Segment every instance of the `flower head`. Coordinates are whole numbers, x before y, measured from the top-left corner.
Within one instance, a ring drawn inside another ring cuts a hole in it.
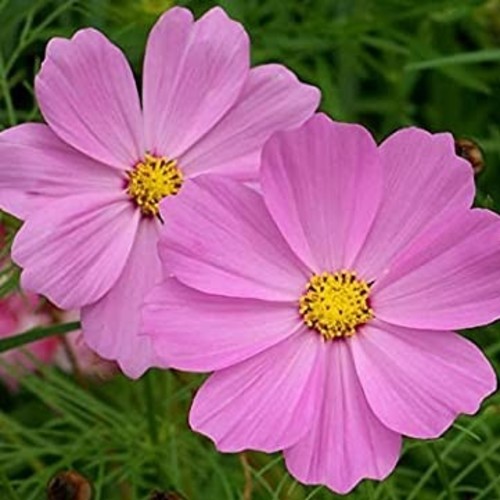
[[[141,105],[132,72],[122,52],[98,31],[91,29],[80,30],[70,40],[55,38],[48,44],[46,56],[36,80],[36,97],[47,124],[25,124],[0,133],[0,207],[26,221],[13,245],[13,259],[23,268],[22,287],[43,294],[62,309],[81,309],[84,340],[102,357],[118,361],[125,373],[135,378],[149,367],[161,363],[152,351],[149,338],[138,335],[142,299],[162,276],[156,248],[161,221],[158,207],[162,199],[174,199],[193,179],[213,171],[243,180],[255,179],[264,142],[273,132],[299,125],[313,113],[320,97],[317,89],[301,83],[288,69],[272,64],[249,68],[249,38],[240,24],[228,18],[223,10],[215,7],[196,22],[189,10],[175,7],[164,14],[150,32],[145,55]]]
[[[298,129],[273,135],[263,150],[261,171],[262,195],[221,176],[200,177],[184,188],[174,203],[165,199],[160,207],[168,216],[159,246],[164,266],[175,274],[156,287],[147,302],[144,327],[164,363],[181,370],[214,372],[196,395],[190,414],[191,427],[213,439],[220,450],[230,452],[253,449],[271,452],[283,449],[287,466],[295,477],[307,484],[324,484],[338,492],[348,492],[363,478],[384,479],[398,460],[402,435],[428,439],[442,434],[460,413],[476,413],[482,400],[496,388],[495,374],[478,347],[452,331],[488,323],[500,315],[500,218],[487,210],[470,209],[474,195],[473,174],[468,164],[455,155],[451,134],[433,134],[414,128],[400,130],[377,146],[368,132],[360,126],[334,122],[320,113]]]

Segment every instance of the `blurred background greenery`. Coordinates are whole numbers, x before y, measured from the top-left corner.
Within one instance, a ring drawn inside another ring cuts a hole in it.
[[[379,140],[400,126],[415,124],[433,131],[451,131],[455,136],[472,138],[484,149],[485,171],[478,176],[478,204],[500,211],[500,0],[220,0],[195,0],[176,3],[189,6],[198,16],[217,3],[245,25],[252,38],[253,63],[278,62],[288,65],[304,80],[322,89],[322,109],[338,120],[355,121],[368,126]],[[20,394],[0,393],[0,500],[43,500],[48,480],[61,469],[77,469],[92,481],[95,499],[147,499],[154,490],[176,491],[191,499],[328,499],[337,497],[325,488],[300,486],[286,473],[280,456],[249,453],[242,455],[219,455],[207,440],[190,432],[186,422],[189,401],[201,378],[173,372],[153,371],[136,383],[120,377],[101,385],[83,384],[51,367],[43,369],[42,377],[24,377]],[[45,44],[52,36],[69,36],[80,27],[93,26],[102,30],[126,52],[138,76],[148,31],[160,13],[175,3],[170,0],[0,0],[0,129],[29,120],[40,120],[32,89],[34,77],[44,53]],[[435,442],[407,440],[401,462],[395,473],[384,483],[364,482],[348,497],[355,499],[500,499],[500,395],[491,396],[477,416],[461,418],[451,431]],[[465,333],[484,348],[500,373],[500,326],[494,325]],[[9,286],[1,286],[0,294],[11,293],[18,273],[9,271]],[[2,216],[14,231],[18,224]]]

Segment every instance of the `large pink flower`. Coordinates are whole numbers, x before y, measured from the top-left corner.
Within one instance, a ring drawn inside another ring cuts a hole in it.
[[[298,126],[313,113],[319,101],[319,90],[301,83],[285,67],[272,64],[249,69],[249,38],[240,24],[229,19],[221,8],[214,8],[195,23],[189,10],[173,7],[157,22],[148,39],[144,67],[142,109],[131,69],[121,51],[93,28],[80,31],[70,40],[55,38],[49,43],[45,60],[36,81],[36,96],[47,124],[25,124],[0,133],[0,206],[26,221],[14,242],[13,259],[23,268],[22,287],[43,294],[62,309],[81,308],[83,330],[87,344],[104,358],[115,359],[129,376],[136,377],[157,362],[147,337],[138,337],[140,306],[146,292],[160,279],[161,271],[156,249],[161,220],[157,217],[159,200],[183,190],[195,177],[214,171],[248,181],[256,176],[262,145],[273,131]]]
[[[319,114],[297,130],[276,134],[263,149],[261,179],[264,196],[219,175],[195,179],[174,202],[166,199],[161,206],[167,217],[160,247],[163,264],[176,275],[157,286],[147,301],[144,327],[164,363],[177,369],[215,372],[197,393],[190,415],[191,427],[211,437],[221,451],[260,450],[271,452],[283,449],[289,471],[303,483],[322,483],[339,492],[348,492],[363,478],[386,478],[397,462],[402,435],[430,439],[443,433],[460,413],[476,413],[482,400],[496,388],[495,374],[479,348],[450,330],[466,328],[489,322],[500,316],[500,218],[487,210],[470,209],[474,194],[471,166],[455,156],[452,136],[411,128],[398,131],[378,147],[366,129],[356,125],[335,123]]]

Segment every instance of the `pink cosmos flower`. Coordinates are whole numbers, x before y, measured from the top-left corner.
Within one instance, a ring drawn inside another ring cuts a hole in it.
[[[50,317],[42,308],[40,298],[33,294],[22,295],[18,293],[0,299],[0,338],[6,338],[32,328],[50,324]],[[36,370],[37,362],[44,363],[52,363],[60,340],[54,336],[34,342],[21,348],[11,350],[1,354],[0,377],[10,390],[14,391],[18,389],[18,376]]]
[[[500,315],[500,218],[492,212],[470,208],[474,195],[473,176],[469,164],[455,155],[451,134],[432,134],[414,127],[397,132],[378,146],[362,126],[334,122],[318,114],[299,129],[274,135],[263,149],[261,177],[263,195],[216,175],[195,179],[174,202],[168,199],[162,202],[166,222],[159,250],[165,268],[175,274],[156,287],[147,301],[144,326],[164,364],[181,370],[215,372],[196,394],[190,416],[190,426],[214,440],[219,450],[229,452],[252,449],[270,452],[283,450],[288,469],[300,482],[325,485],[342,494],[350,490],[363,478],[384,479],[396,465],[403,435],[418,438],[433,438],[443,433],[460,413],[475,414],[482,400],[496,388],[495,374],[478,347],[451,331],[491,322]]]
[[[142,111],[132,71],[121,51],[93,28],[81,30],[71,39],[51,39],[34,89],[46,124],[25,124],[0,133],[0,206],[25,221],[13,245],[13,259],[23,268],[22,287],[43,294],[62,309],[80,309],[85,339],[91,348],[105,358],[117,360],[127,375],[138,378],[148,367],[158,364],[147,337],[138,336],[140,308],[144,296],[162,275],[156,248],[161,221],[157,216],[159,200],[174,195],[209,170],[244,180],[255,179],[263,143],[274,131],[297,126],[313,114],[319,100],[319,90],[301,83],[284,67],[272,64],[249,69],[249,38],[240,24],[229,19],[222,9],[214,8],[195,23],[189,10],[175,7],[164,14],[152,30],[146,48],[142,94]]]

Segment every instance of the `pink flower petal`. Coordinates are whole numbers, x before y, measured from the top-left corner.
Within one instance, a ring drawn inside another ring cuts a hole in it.
[[[397,132],[384,141],[380,148],[385,181],[381,205],[369,235],[355,264],[356,269],[369,280],[376,279],[390,264],[393,258],[429,225],[435,218],[440,217],[444,220],[458,209],[470,208],[474,197],[473,173],[468,162],[455,156],[454,141],[451,135],[446,133],[433,135],[423,130],[415,128],[408,128]]]
[[[250,449],[272,452],[285,448],[297,442],[310,428],[322,392],[323,372],[321,351],[322,344],[317,336],[303,330],[285,341],[244,362],[216,373],[209,378],[197,393],[190,414],[190,424],[193,429],[210,437],[220,451],[233,452]],[[235,330],[235,335],[240,334],[239,330]]]
[[[46,124],[28,123],[8,129],[0,134],[0,206],[7,211],[23,219],[42,208],[53,199],[65,196],[90,192],[115,191],[122,190],[124,178],[122,173],[96,161],[69,146],[55,135]]]
[[[195,23],[189,10],[176,7],[167,11],[151,31],[147,45],[144,67],[144,118],[147,150],[176,159],[217,123],[238,97],[247,78],[249,67],[249,40],[242,26],[229,18],[221,8],[213,8]]]
[[[19,321],[17,316],[15,312],[13,311],[9,300],[3,299],[5,300],[0,301],[0,337],[9,336],[14,333],[15,333],[18,328]]]
[[[326,344],[324,364],[326,371],[324,378],[324,393],[316,410],[316,418],[310,431],[302,440],[284,452],[287,466],[292,475],[304,484],[323,484],[340,493],[347,493],[363,478],[383,479],[390,474],[398,460],[401,444],[401,437],[384,426],[373,413],[368,404],[355,371],[353,360],[348,347],[348,341],[336,340]]]
[[[91,349],[104,358],[117,361],[124,373],[131,378],[138,378],[151,366],[162,366],[155,355],[149,338],[140,334],[141,308],[146,295],[161,278],[161,266],[157,252],[159,222],[155,219],[142,219],[135,241],[127,262],[119,278],[109,292],[100,301],[82,308],[82,322],[84,338]]]
[[[481,351],[469,341],[452,332],[408,329],[378,322],[364,327],[350,343],[359,377],[370,406],[384,424],[398,433],[420,438],[433,438],[442,434],[453,422],[460,413],[474,414],[478,411],[481,401],[496,389],[495,373]]]
[[[429,329],[462,329],[489,323],[500,317],[500,217],[492,212],[477,209],[459,212],[435,224],[414,241],[412,245],[395,260],[388,273],[375,283],[372,292],[372,306],[377,317],[390,323],[411,327]]]
[[[34,342],[25,347],[38,360],[43,363],[50,363],[54,360],[57,349],[60,344],[60,340],[56,337],[51,337],[43,339]],[[40,326],[39,324],[36,326]]]
[[[143,315],[144,321],[142,330],[151,336],[157,353],[166,365],[183,370],[207,372],[227,367],[249,358],[283,340],[302,327],[297,304],[269,302],[254,299],[232,298],[202,293],[184,285],[174,279],[168,279],[154,289],[153,293],[147,298]]]
[[[165,223],[160,245],[160,253],[163,262],[165,275],[172,273],[185,284],[206,292],[228,296],[256,298],[267,300],[291,300],[296,302],[307,282],[310,274],[290,250],[270,216],[260,195],[251,189],[222,176],[202,175],[186,183],[178,195],[164,200],[160,209]]]
[[[71,40],[55,38],[50,41],[47,47],[45,60],[35,82],[37,99],[44,117],[52,129],[65,141],[77,149],[97,160],[120,169],[129,168],[142,158],[145,151],[142,133],[142,120],[139,99],[133,74],[123,53],[103,35],[94,29],[85,29],[76,33]]]
[[[298,126],[311,116],[318,105],[321,93],[314,87],[301,83],[293,73],[281,65],[269,64],[252,69],[240,97],[220,122],[183,155],[180,160],[184,170],[190,175],[211,170],[245,180],[257,178],[262,147],[272,133]]]
[[[369,133],[360,126],[333,122],[325,115],[317,114],[298,130],[277,134],[269,140],[264,149],[262,159],[262,185],[266,203],[274,219],[292,248],[304,261],[317,272],[349,268],[364,241],[378,207],[382,180],[376,145]]]
[[[43,294],[62,309],[74,309],[99,299],[111,288],[121,273],[133,243],[140,213],[122,194],[114,195],[96,193],[66,197],[48,204],[43,210],[29,217],[15,238],[12,252],[13,260],[24,269],[21,278],[22,285],[27,290]]]

